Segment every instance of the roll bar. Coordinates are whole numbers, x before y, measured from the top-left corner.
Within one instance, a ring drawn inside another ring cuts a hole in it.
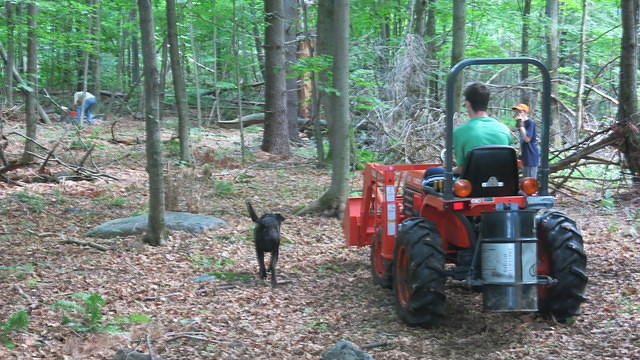
[[[453,160],[453,126],[454,106],[453,102],[455,85],[455,81],[459,73],[466,67],[473,65],[528,64],[538,67],[542,75],[543,81],[542,110],[542,114],[541,159],[539,173],[540,185],[538,193],[541,195],[548,195],[548,186],[549,164],[548,158],[549,152],[549,137],[551,121],[550,117],[551,95],[551,86],[550,75],[545,65],[538,60],[532,58],[522,57],[516,58],[480,58],[463,60],[452,67],[448,75],[447,81],[446,98],[446,121],[445,148],[447,149],[445,159],[445,175],[444,200],[453,200],[452,186],[453,180],[452,164]]]

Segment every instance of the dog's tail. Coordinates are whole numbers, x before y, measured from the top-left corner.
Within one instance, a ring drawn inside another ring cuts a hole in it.
[[[257,223],[259,220],[259,219],[254,210],[250,202],[248,201],[246,201],[247,206],[249,214],[252,220]]]

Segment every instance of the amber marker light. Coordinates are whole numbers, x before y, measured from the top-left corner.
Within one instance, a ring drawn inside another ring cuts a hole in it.
[[[520,189],[527,195],[531,195],[535,194],[538,190],[538,184],[537,179],[530,177],[526,177],[528,178],[523,178],[520,182]]]
[[[453,185],[453,191],[456,196],[461,197],[466,197],[470,195],[472,190],[471,182],[465,179],[460,179],[456,181],[455,181]]]

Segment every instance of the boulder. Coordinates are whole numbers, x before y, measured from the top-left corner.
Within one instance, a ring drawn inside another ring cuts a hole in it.
[[[321,360],[373,360],[373,357],[367,353],[359,349],[357,346],[350,342],[345,340],[341,340],[330,348],[325,351],[321,356]]]
[[[204,233],[211,229],[226,226],[227,222],[219,218],[197,214],[182,212],[171,212],[167,211],[165,214],[165,222],[167,229],[192,233]],[[145,214],[137,216],[112,220],[95,227],[84,235],[88,237],[105,238],[111,238],[139,234],[146,232],[148,224],[148,214]]]

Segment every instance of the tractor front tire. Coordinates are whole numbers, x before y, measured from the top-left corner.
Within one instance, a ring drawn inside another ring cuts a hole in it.
[[[443,317],[446,297],[444,293],[446,274],[444,270],[445,260],[445,254],[441,247],[441,239],[436,227],[432,222],[422,218],[414,218],[405,221],[402,225],[397,238],[394,249],[393,284],[396,312],[400,319],[409,325],[416,326],[430,327],[438,324]]]
[[[371,250],[370,254],[372,278],[374,284],[388,289],[392,289],[392,280],[391,267],[392,261],[382,257],[382,229],[378,227],[375,234],[372,239],[371,244]]]
[[[549,275],[559,282],[542,291],[539,300],[539,311],[546,318],[553,318],[561,323],[565,323],[570,319],[580,314],[580,306],[585,300],[584,293],[588,278],[586,274],[587,258],[583,249],[583,240],[575,222],[563,213],[554,209],[539,213],[536,218],[537,230],[537,236],[544,254],[549,257],[550,271]]]

